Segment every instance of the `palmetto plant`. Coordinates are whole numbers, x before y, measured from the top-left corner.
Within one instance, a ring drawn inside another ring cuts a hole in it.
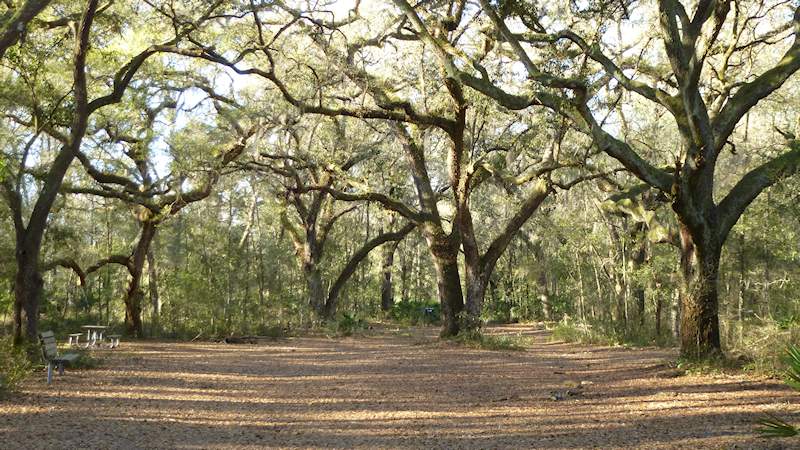
[[[768,417],[761,419],[758,423],[762,426],[757,430],[764,435],[770,437],[790,437],[800,434],[800,429],[792,425],[773,415],[768,415]],[[786,377],[786,383],[794,389],[800,391],[800,348],[794,345],[789,345],[786,351],[786,355],[785,360],[787,364]]]

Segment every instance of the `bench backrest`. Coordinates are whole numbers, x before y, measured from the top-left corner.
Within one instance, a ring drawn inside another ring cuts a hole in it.
[[[56,341],[54,333],[51,331],[44,331],[40,333],[40,342],[42,346],[42,354],[45,361],[48,361],[58,356]]]

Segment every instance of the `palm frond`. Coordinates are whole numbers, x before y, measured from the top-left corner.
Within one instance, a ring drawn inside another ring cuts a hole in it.
[[[773,415],[769,414],[768,417],[760,420],[758,422],[761,427],[756,430],[766,437],[790,437],[798,435],[798,429],[779,418]]]
[[[800,348],[793,344],[792,344],[787,347],[785,361],[788,367],[786,371],[787,383],[789,386],[797,390],[800,390]]]

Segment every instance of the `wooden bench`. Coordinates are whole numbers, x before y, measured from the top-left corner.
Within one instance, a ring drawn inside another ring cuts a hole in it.
[[[65,363],[71,363],[80,357],[80,355],[75,353],[71,353],[60,355],[59,356],[54,333],[51,331],[43,331],[39,335],[43,358],[47,367],[47,385],[51,384],[53,368],[57,368],[59,375],[63,375]]]
[[[113,349],[119,346],[121,335],[115,335],[117,334],[113,335],[109,335],[105,336],[109,339],[109,348]]]

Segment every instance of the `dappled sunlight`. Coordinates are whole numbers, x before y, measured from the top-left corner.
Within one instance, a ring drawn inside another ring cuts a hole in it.
[[[382,335],[343,340],[300,338],[259,345],[189,344],[166,342],[127,343],[123,351],[106,353],[105,366],[96,370],[69,370],[48,389],[39,375],[28,381],[20,397],[0,405],[0,432],[32,437],[38,427],[46,427],[61,436],[58,442],[44,439],[42,446],[111,447],[122,437],[134,448],[356,447],[443,447],[580,448],[590,443],[601,448],[629,448],[648,441],[647,448],[720,448],[736,443],[748,448],[760,448],[763,441],[753,433],[755,420],[767,413],[779,413],[791,419],[798,403],[793,394],[776,382],[728,376],[712,377],[689,376],[661,378],[672,352],[658,349],[633,350],[567,345],[545,345],[546,335],[539,333],[526,351],[514,352],[476,350],[452,345],[414,345],[413,338]],[[586,383],[580,394],[561,401],[550,400],[550,393],[576,381]],[[503,327],[503,332],[516,333],[524,326]]]

